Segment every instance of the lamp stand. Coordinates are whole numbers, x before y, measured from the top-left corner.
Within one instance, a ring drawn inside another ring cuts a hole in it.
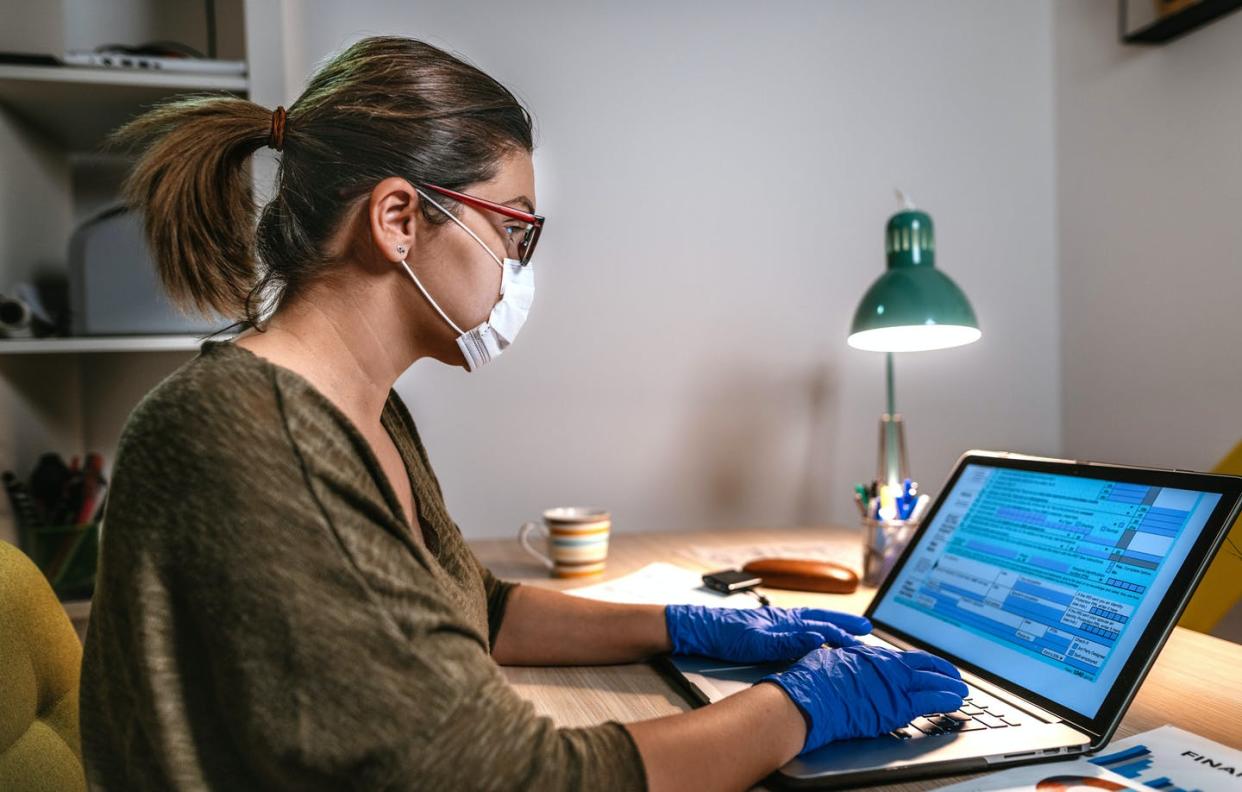
[[[896,412],[895,403],[894,370],[893,354],[889,351],[886,355],[886,379],[887,411],[880,418],[879,449],[876,481],[893,486],[900,486],[909,476],[909,469],[902,416]]]

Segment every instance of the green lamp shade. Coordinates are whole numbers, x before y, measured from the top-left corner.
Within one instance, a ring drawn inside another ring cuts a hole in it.
[[[931,217],[922,211],[906,210],[889,219],[886,236],[887,270],[865,293],[854,315],[848,342],[851,347],[869,351],[900,352],[940,349],[972,343],[981,337],[977,319],[965,295],[952,280],[934,267],[934,235]]]

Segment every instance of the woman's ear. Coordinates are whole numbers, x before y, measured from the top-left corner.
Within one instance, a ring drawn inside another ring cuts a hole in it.
[[[415,188],[405,179],[396,176],[385,178],[372,190],[368,207],[368,214],[371,236],[380,257],[394,263],[405,260],[414,246],[420,198]]]

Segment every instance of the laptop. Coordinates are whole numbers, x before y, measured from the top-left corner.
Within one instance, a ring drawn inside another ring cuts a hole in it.
[[[880,737],[835,742],[792,760],[772,779],[786,786],[830,788],[972,772],[1096,751],[1108,742],[1242,506],[1242,477],[1039,458],[975,450],[960,457],[949,479],[865,613],[874,626],[864,643],[901,649],[922,649],[944,657],[960,669],[970,694],[960,711],[930,715]],[[708,704],[743,689],[780,666],[728,664],[697,657],[671,657],[666,662],[694,700]]]

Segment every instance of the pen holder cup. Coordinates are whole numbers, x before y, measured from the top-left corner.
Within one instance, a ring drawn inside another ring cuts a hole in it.
[[[92,596],[94,587],[99,544],[99,522],[75,525],[39,526],[23,530],[23,549],[43,572],[60,599],[86,599]]]
[[[864,568],[863,583],[868,586],[879,587],[887,577],[917,527],[917,523],[906,520],[888,520],[864,519]]]

